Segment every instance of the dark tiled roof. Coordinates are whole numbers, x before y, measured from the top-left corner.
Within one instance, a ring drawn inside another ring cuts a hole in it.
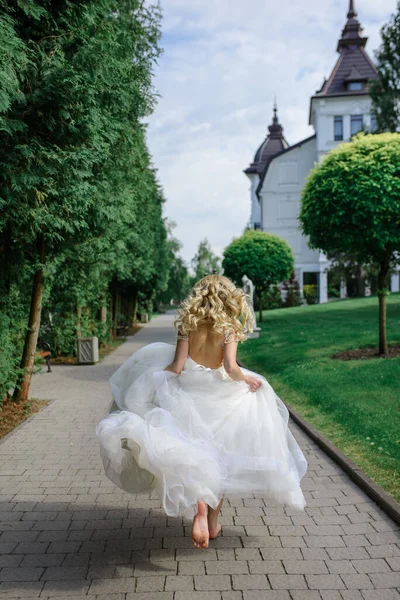
[[[316,138],[316,134],[313,135],[306,138],[291,146],[284,149],[273,156],[264,167],[263,171],[262,171],[259,183],[256,191],[257,197],[261,191],[269,166],[273,159],[277,158],[277,157],[290,152],[295,149],[300,147],[311,140]]]
[[[273,120],[272,124],[268,127],[269,133],[263,142],[259,147],[250,166],[243,171],[247,174],[256,173],[260,174],[264,171],[265,166],[276,154],[289,147],[289,145],[283,135],[283,129],[278,120],[276,107],[275,105]]]
[[[365,50],[365,46],[368,38],[362,36],[362,28],[357,18],[353,0],[350,0],[347,21],[338,44],[337,50],[340,55],[330,76],[324,83],[321,89],[316,93],[314,97],[337,95],[350,95],[354,94],[354,90],[349,90],[347,84],[352,81],[358,81],[366,83],[362,90],[357,91],[357,94],[368,94],[368,81],[372,79],[378,79],[378,74],[377,69]]]
[[[315,96],[317,97],[338,94],[349,94],[353,93],[347,89],[347,83],[351,81],[361,81],[366,82],[372,79],[378,79],[377,70],[369,57],[363,47],[354,46],[343,49],[333,70],[329,78],[325,83],[322,88]],[[360,93],[368,94],[368,85],[365,85],[363,89],[357,92]]]

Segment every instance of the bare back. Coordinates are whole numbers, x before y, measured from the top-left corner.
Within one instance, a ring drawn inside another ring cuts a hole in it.
[[[219,368],[222,364],[224,352],[222,344],[224,340],[224,334],[218,333],[211,328],[204,327],[200,327],[195,331],[191,331],[189,338],[189,356],[196,362],[206,367],[214,369]]]

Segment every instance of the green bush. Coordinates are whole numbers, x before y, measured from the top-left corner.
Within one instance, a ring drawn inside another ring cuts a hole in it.
[[[293,271],[288,281],[284,282],[283,289],[287,291],[286,300],[285,298],[284,307],[288,307],[288,308],[302,305],[302,298],[298,281],[296,280],[294,271]]]
[[[303,288],[303,294],[306,301],[309,305],[318,303],[318,286],[316,285],[304,285]]]

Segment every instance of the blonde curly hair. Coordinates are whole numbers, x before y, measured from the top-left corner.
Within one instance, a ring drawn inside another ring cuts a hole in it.
[[[234,283],[225,276],[213,274],[205,276],[194,285],[188,297],[182,302],[178,311],[178,316],[174,323],[180,334],[185,336],[201,327],[209,327],[219,333],[231,332],[241,341],[245,340],[252,331],[252,315],[249,305],[250,297],[241,289],[236,287]]]

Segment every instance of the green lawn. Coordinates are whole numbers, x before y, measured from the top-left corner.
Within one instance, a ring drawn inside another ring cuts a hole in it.
[[[352,459],[378,484],[400,501],[400,358],[344,361],[331,359],[334,352],[359,347],[378,346],[378,301],[376,297],[337,301],[327,304],[265,311],[259,339],[248,340],[239,348],[239,358],[247,367],[264,375],[281,398],[289,404]],[[388,339],[390,343],[400,342],[400,294],[393,294],[388,297]]]

